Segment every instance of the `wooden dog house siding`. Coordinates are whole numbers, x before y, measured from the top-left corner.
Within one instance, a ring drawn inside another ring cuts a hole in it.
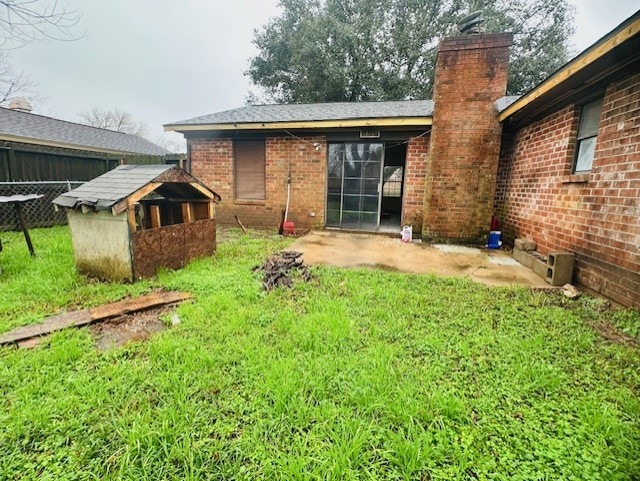
[[[214,254],[216,249],[215,204],[221,201],[221,197],[176,165],[123,165],[75,189],[56,198],[54,204],[66,208],[71,231],[75,257],[78,270],[91,276],[113,280],[133,280],[154,275],[159,267],[177,269],[193,258]]]

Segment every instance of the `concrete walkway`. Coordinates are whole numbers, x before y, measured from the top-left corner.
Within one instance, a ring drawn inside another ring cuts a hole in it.
[[[295,241],[290,249],[302,252],[305,263],[312,265],[319,264],[341,267],[368,267],[412,273],[464,277],[489,285],[521,285],[535,287],[550,287],[547,283],[531,271],[514,260],[511,255],[500,250],[492,250],[450,245],[432,245],[417,243],[402,243],[400,239],[377,235],[345,233],[332,231],[313,231]]]

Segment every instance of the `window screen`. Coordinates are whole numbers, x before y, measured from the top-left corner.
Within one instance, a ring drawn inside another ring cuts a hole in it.
[[[235,157],[235,198],[242,200],[265,200],[265,141],[237,141],[234,143]]]
[[[581,112],[577,140],[577,149],[574,172],[578,173],[583,172],[587,172],[591,170],[594,156],[602,105],[602,98],[595,101],[584,105]]]

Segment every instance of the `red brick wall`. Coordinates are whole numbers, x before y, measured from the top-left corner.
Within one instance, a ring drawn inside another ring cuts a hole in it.
[[[234,193],[233,141],[228,138],[206,139],[188,139],[192,174],[222,196],[223,200],[216,208],[217,219],[220,224],[236,225],[235,215],[246,225],[255,227],[277,228],[286,204],[288,172],[291,168],[291,198],[288,218],[295,223],[297,228],[307,228],[322,227],[324,223],[324,213],[326,166],[326,142],[324,137],[308,137],[301,139],[290,137],[268,137],[266,141],[266,201],[235,201]],[[316,150],[313,144],[320,143],[320,150]]]
[[[191,174],[204,183],[220,195],[223,199],[223,203],[217,206],[216,211],[218,223],[221,223],[221,211],[225,210],[223,206],[233,200],[233,144],[232,139],[187,139],[189,162],[191,169]]]
[[[587,175],[571,175],[579,113],[579,109],[572,104],[536,122],[504,136],[496,198],[496,210],[503,223],[504,238],[525,237],[535,240],[544,255],[553,250],[576,252],[574,280],[625,305],[640,307],[640,74],[609,85],[606,89],[592,170]]]
[[[446,39],[441,43],[436,63],[434,98],[435,105],[431,138],[431,150],[427,169],[424,208],[423,237],[430,240],[443,239],[462,241],[482,241],[489,229],[492,212],[502,129],[494,103],[499,98],[505,95],[508,69],[509,46],[513,43],[511,34],[480,34]]]
[[[414,234],[420,233],[423,223],[424,194],[429,146],[429,135],[410,139],[407,148],[404,185],[403,213],[402,218],[403,225],[412,225]]]
[[[317,136],[315,137],[306,137],[302,140],[289,137],[268,138],[266,151],[267,161],[267,193],[268,201],[267,205],[277,211],[278,219],[286,204],[287,185],[286,181],[289,168],[291,172],[291,193],[288,219],[295,222],[296,227],[311,228],[320,228],[324,226],[326,185],[326,168],[327,146],[325,137]],[[320,143],[320,150],[315,150],[314,143]],[[310,216],[315,213],[315,217]]]

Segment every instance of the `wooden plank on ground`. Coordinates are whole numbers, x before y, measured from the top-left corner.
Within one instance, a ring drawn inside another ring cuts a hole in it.
[[[70,312],[47,318],[42,323],[21,327],[0,335],[0,345],[12,343],[44,335],[70,327],[78,327],[102,320],[163,305],[173,304],[192,298],[191,294],[183,292],[158,292],[132,299],[128,299],[88,309]]]
[[[11,343],[21,340],[39,336],[69,327],[74,326],[81,326],[91,322],[91,313],[87,310],[80,310],[47,318],[44,322],[18,328],[1,335],[0,336],[0,345]]]
[[[96,307],[89,310],[93,321],[100,320],[150,308],[180,302],[192,298],[191,294],[183,292],[158,292],[132,299],[128,299],[121,301]]]

